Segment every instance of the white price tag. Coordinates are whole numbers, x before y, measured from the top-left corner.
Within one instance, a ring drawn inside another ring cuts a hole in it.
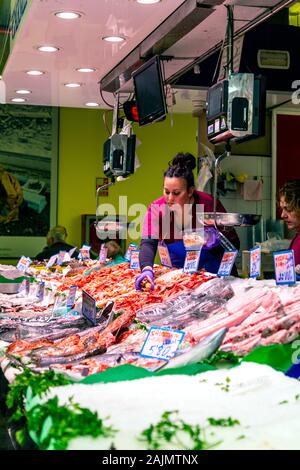
[[[71,286],[69,289],[69,291],[67,301],[67,308],[71,309],[74,305],[75,304],[75,300],[77,288],[77,286]]]
[[[234,250],[230,251],[225,251],[222,258],[219,268],[218,272],[218,276],[230,276],[233,266],[234,263],[237,256],[238,252],[237,250]]]
[[[185,332],[178,330],[173,330],[165,328],[152,327],[149,331],[146,339],[140,352],[140,355],[146,357],[151,357],[159,359],[168,360],[173,357],[174,357],[183,339]]]
[[[99,254],[99,260],[100,264],[105,264],[107,259],[107,254],[108,250],[106,246],[104,245],[106,244],[101,244],[101,246]]]
[[[253,278],[259,277],[261,272],[261,248],[260,246],[256,246],[250,250],[250,277]]]
[[[87,291],[82,290],[82,314],[94,327],[96,324],[96,300],[86,292]]]
[[[131,253],[130,264],[130,268],[133,269],[140,269],[139,258],[139,250],[132,250]]]
[[[163,266],[172,267],[172,264],[168,248],[167,247],[163,242],[159,242],[158,246],[158,250],[160,258],[161,263]]]
[[[27,269],[32,262],[33,261],[29,258],[24,256],[22,256],[18,262],[17,266],[15,267],[21,271],[26,272]]]
[[[296,284],[295,266],[294,259],[294,254],[293,250],[286,250],[279,252],[273,252],[274,265],[276,285],[288,284]]]
[[[185,261],[184,263],[183,272],[188,273],[192,273],[197,272],[201,253],[201,250],[188,250],[190,251],[186,251]]]
[[[56,255],[51,256],[46,265],[46,268],[48,268],[52,267],[55,263],[58,257],[57,253]]]

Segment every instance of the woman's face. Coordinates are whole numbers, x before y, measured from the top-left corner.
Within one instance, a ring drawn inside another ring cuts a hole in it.
[[[282,211],[281,213],[281,217],[286,223],[289,230],[294,230],[292,231],[300,232],[300,211],[291,210],[287,202],[286,201],[284,196],[281,196],[280,201],[280,207]]]
[[[166,203],[170,209],[175,208],[175,205],[179,205],[183,208],[185,204],[189,204],[191,201],[191,197],[193,193],[194,187],[187,189],[187,184],[185,178],[169,177],[164,177],[164,195]]]

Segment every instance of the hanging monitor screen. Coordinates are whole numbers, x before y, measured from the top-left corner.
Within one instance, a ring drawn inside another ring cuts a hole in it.
[[[164,89],[159,56],[155,56],[137,70],[132,74],[133,78],[135,94],[137,104],[139,124],[141,126],[157,121],[165,119],[167,112]]]

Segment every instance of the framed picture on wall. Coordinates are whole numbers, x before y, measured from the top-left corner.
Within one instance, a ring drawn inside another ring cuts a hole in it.
[[[0,106],[0,251],[0,258],[17,258],[22,255],[33,257],[38,253],[45,244],[45,237],[50,227],[56,224],[57,216],[57,173],[58,151],[58,109],[45,106],[25,106],[5,104]]]

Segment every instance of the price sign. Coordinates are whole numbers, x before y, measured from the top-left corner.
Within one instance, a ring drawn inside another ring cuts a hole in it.
[[[66,252],[67,251],[59,251],[59,253],[57,259],[57,265],[60,266],[61,266],[64,261],[65,256]]]
[[[294,259],[294,254],[293,250],[286,250],[279,252],[273,252],[274,265],[276,285],[288,284],[296,284],[295,266]]]
[[[77,286],[71,286],[69,290],[67,301],[67,308],[71,309],[74,306],[75,302],[76,290],[77,292]]]
[[[57,253],[56,255],[51,256],[46,265],[46,268],[48,268],[52,267],[55,263],[58,257]]]
[[[82,314],[94,327],[96,324],[96,300],[86,292],[87,291],[82,290]]]
[[[260,246],[256,246],[250,250],[250,277],[253,278],[259,277],[261,272],[261,248]]]
[[[24,256],[22,256],[18,262],[17,266],[15,267],[21,271],[25,272],[29,266],[32,262],[33,261],[29,258]]]
[[[133,269],[140,269],[139,258],[139,250],[132,250],[131,253],[130,264],[130,268]]]
[[[75,248],[70,249],[68,253],[70,258],[72,257],[72,256],[75,252],[77,248],[78,247],[73,247]]]
[[[106,246],[104,245],[106,244],[101,244],[101,246],[99,254],[99,260],[100,264],[102,264],[106,263],[107,258],[107,254],[108,250]]]
[[[38,283],[37,291],[36,292],[36,296],[40,302],[43,301],[44,297],[45,284],[46,283],[42,281]]]
[[[237,250],[234,250],[230,251],[225,251],[222,258],[219,268],[218,272],[218,276],[230,276],[233,266],[234,263],[237,256],[238,252]]]
[[[26,278],[28,279],[23,279],[23,281],[22,281],[18,290],[18,292],[21,292],[25,290],[25,294],[28,295],[30,290],[30,279]]]
[[[159,359],[168,360],[175,355],[183,339],[185,332],[178,330],[173,330],[165,328],[151,327],[149,331],[146,339],[140,352],[140,355],[144,357],[150,357]]]
[[[90,259],[90,249],[91,247],[87,245],[83,245],[80,250],[79,257],[79,259],[83,260]]]
[[[183,272],[190,273],[192,273],[197,272],[201,253],[201,250],[188,250],[190,251],[186,251],[185,261],[184,263]]]
[[[158,246],[158,250],[161,262],[161,263],[163,266],[172,267],[172,264],[168,248],[167,247],[164,242],[159,242]]]
[[[132,250],[135,250],[139,247],[136,244],[132,243],[130,243],[124,257],[126,261],[129,261],[130,263],[131,255]]]

